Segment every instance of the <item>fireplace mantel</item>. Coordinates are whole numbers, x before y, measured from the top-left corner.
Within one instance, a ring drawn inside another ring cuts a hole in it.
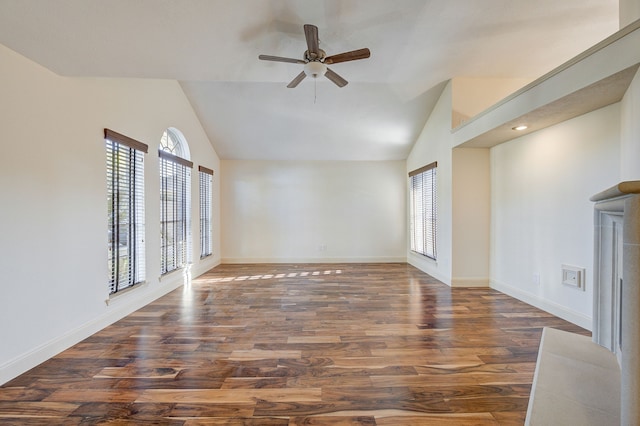
[[[640,194],[640,181],[624,181],[614,186],[591,197],[589,201],[598,202],[609,201],[614,199],[628,195],[635,194]]]

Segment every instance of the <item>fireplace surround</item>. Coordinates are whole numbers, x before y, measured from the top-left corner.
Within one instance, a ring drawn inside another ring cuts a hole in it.
[[[616,354],[620,368],[620,394],[621,404],[620,419],[622,425],[640,425],[640,220],[640,181],[625,181],[590,198],[595,204],[595,236],[593,341]]]

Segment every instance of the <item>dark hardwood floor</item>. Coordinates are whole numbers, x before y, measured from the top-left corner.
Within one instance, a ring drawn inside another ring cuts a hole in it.
[[[491,289],[452,289],[407,264],[261,264],[257,265],[222,265],[193,281],[190,287],[178,289],[0,387],[0,424],[66,425],[120,424],[221,425],[521,425],[524,421],[542,327],[548,326],[581,333],[585,330]]]

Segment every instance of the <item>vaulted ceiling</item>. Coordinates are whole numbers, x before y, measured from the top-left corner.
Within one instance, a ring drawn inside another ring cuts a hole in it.
[[[218,154],[224,159],[345,160],[398,160],[406,157],[447,81],[454,77],[538,77],[618,30],[618,1],[609,0],[197,0],[0,0],[0,43],[64,76],[171,79],[179,81]],[[303,68],[300,64],[258,61],[259,54],[301,58],[306,48],[303,26],[307,22],[319,27],[320,46],[329,55],[366,47],[371,50],[371,58],[330,66],[350,83],[342,89],[325,79],[315,81],[307,77],[295,90],[285,87]]]

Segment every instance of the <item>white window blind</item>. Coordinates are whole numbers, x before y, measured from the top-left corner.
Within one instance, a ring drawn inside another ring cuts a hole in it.
[[[200,257],[203,258],[212,254],[212,229],[211,225],[212,217],[212,180],[214,171],[203,166],[199,166],[200,207],[200,246],[201,250]]]
[[[144,215],[144,154],[148,149],[147,145],[105,128],[104,132],[106,147],[107,190],[108,212],[108,244],[109,292],[112,294],[141,282],[145,280],[145,251],[144,236],[145,232]]]
[[[410,183],[410,227],[411,250],[418,253],[436,260],[437,201],[437,163],[435,162],[409,173]]]
[[[164,274],[183,267],[191,260],[191,253],[190,214],[191,210],[190,195],[192,162],[162,150],[159,150],[160,162],[161,207],[160,211],[161,217],[161,273]]]

